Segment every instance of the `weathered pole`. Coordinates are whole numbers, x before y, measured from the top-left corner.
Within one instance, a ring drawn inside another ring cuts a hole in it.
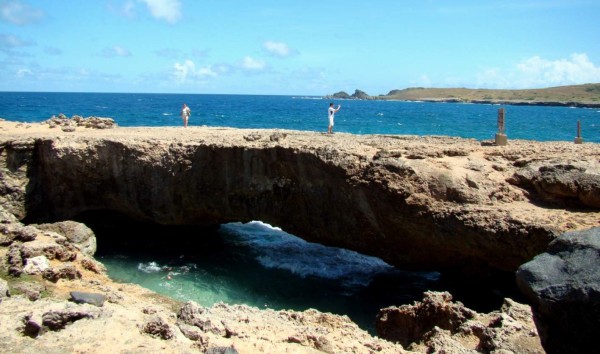
[[[577,122],[577,135],[574,142],[576,144],[581,144],[583,143],[583,139],[581,136],[581,124],[579,119]]]
[[[495,144],[499,146],[503,146],[507,145],[508,141],[507,136],[505,133],[505,109],[503,108],[499,108],[498,111],[498,131],[495,136]]]

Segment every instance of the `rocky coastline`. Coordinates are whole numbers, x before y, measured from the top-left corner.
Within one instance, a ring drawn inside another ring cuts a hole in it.
[[[463,103],[478,104],[501,105],[530,106],[545,106],[564,107],[587,108],[600,108],[600,103],[574,100],[544,99],[486,99],[455,96],[441,97],[417,96],[414,98],[405,97],[398,94],[404,91],[418,91],[423,88],[411,88],[403,90],[391,90],[388,94],[382,95],[372,96],[362,90],[356,89],[354,93],[348,94],[347,92],[341,91],[323,97],[329,99],[360,100],[398,100],[412,102],[447,103]]]
[[[112,283],[94,257],[92,237],[75,237],[85,226],[49,226],[91,210],[113,210],[134,219],[169,225],[212,225],[232,221],[264,220],[310,241],[343,247],[379,257],[392,264],[417,269],[446,270],[485,278],[495,271],[511,272],[543,251],[562,232],[593,228],[600,223],[600,145],[550,142],[512,141],[504,147],[474,140],[445,137],[329,135],[311,132],[217,128],[128,128],[96,129],[79,126],[66,130],[48,125],[0,121],[0,196],[2,236],[0,252],[7,285],[0,312],[4,350],[30,353],[46,347],[48,352],[113,350],[133,352],[177,352],[223,350],[233,346],[237,352],[366,353],[441,352],[543,352],[529,307],[509,301],[494,314],[479,314],[451,302],[451,295],[426,294],[422,303],[380,314],[380,318],[396,327],[422,328],[409,337],[382,325],[380,338],[370,336],[345,317],[313,312],[259,310],[243,306],[179,304],[133,285]],[[102,306],[75,303],[71,291],[99,294],[106,299]],[[444,312],[439,309],[451,309],[442,318],[426,320],[419,314]],[[32,259],[42,256],[48,260],[48,268],[40,270]],[[450,317],[457,326],[443,325]],[[330,210],[338,211],[336,218],[329,216]]]

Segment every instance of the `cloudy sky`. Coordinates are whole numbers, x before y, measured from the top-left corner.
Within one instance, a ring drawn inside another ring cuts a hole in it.
[[[351,93],[358,88],[374,95],[408,87],[531,88],[600,82],[600,0],[424,0],[420,1],[388,0],[359,1],[355,0],[263,0],[249,1],[225,0],[0,0],[0,91],[150,92],[167,93],[292,94],[322,95],[343,90]]]

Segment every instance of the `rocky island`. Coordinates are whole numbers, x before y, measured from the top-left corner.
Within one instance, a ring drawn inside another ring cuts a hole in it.
[[[208,352],[387,353],[452,351],[461,352],[543,353],[529,307],[507,299],[502,309],[489,314],[478,314],[452,301],[451,294],[427,293],[421,303],[383,311],[378,318],[379,339],[360,329],[346,317],[310,311],[305,312],[262,310],[240,305],[218,304],[208,309],[192,302],[180,304],[134,285],[113,283],[106,275],[102,265],[93,258],[96,237],[82,223],[66,224],[82,213],[101,210],[117,212],[130,219],[165,225],[211,226],[234,221],[262,220],[307,240],[376,256],[391,264],[412,269],[447,271],[477,278],[488,278],[499,272],[512,272],[544,251],[561,233],[600,227],[600,145],[512,140],[508,146],[496,146],[490,142],[448,137],[323,134],[317,132],[196,127],[190,128],[127,128],[97,129],[69,124],[69,130],[43,123],[29,124],[0,121],[0,252],[2,278],[0,282],[0,348],[8,352],[91,352],[102,351],[151,352]]]
[[[518,90],[451,88],[437,88],[411,87],[403,89],[394,89],[385,94],[372,96],[357,88],[352,95],[342,91],[326,96],[327,98],[344,99],[379,100],[392,100],[434,102],[463,103],[492,104],[538,106],[554,106],[600,108],[600,84],[590,84],[554,87],[539,89],[526,89]]]

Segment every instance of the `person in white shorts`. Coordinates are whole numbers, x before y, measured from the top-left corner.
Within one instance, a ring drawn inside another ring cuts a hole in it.
[[[339,111],[341,107],[341,105],[338,105],[337,109],[334,108],[334,104],[332,103],[330,103],[328,111],[329,120],[328,133],[329,134],[333,134],[334,120],[335,113]]]

